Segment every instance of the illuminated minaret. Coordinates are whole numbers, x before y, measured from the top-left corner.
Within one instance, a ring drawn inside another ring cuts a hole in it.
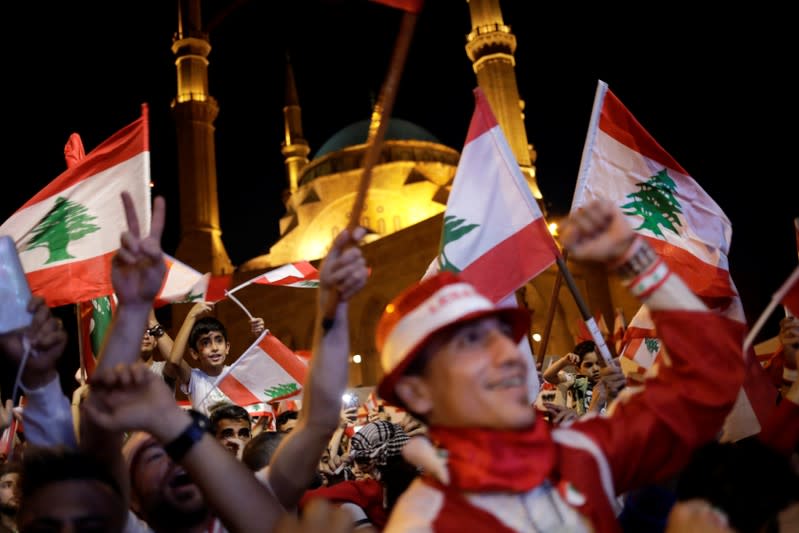
[[[175,256],[201,272],[220,274],[233,272],[233,267],[221,239],[219,215],[213,122],[217,116],[219,109],[216,101],[208,92],[208,58],[211,48],[207,33],[202,30],[200,0],[178,0],[178,30],[173,40],[172,51],[176,55],[177,79],[177,94],[172,103],[172,109],[176,124],[180,197],[181,227],[180,241]]]
[[[498,0],[467,0],[469,7],[473,30],[467,35],[466,52],[473,65],[479,87],[483,90],[521,168],[525,174],[534,196],[540,200],[542,197],[536,181],[534,161],[537,153],[528,142],[524,122],[524,103],[520,98],[515,73],[515,60],[516,38],[504,23]]]
[[[284,156],[289,186],[289,194],[293,194],[297,191],[299,174],[308,162],[309,146],[302,133],[301,110],[292,66],[287,57],[285,97],[285,105],[283,109],[284,119],[284,140],[281,147],[281,152]]]

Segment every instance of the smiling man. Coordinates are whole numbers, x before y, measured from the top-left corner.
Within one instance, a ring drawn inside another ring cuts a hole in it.
[[[643,393],[618,400],[610,416],[581,419],[567,428],[552,430],[544,420],[537,418],[526,389],[527,366],[517,345],[530,328],[526,310],[498,307],[457,275],[445,271],[408,288],[387,306],[376,331],[384,374],[377,391],[388,403],[403,406],[429,424],[428,455],[415,457],[428,474],[414,481],[398,502],[384,531],[575,531],[617,532],[617,495],[674,474],[687,463],[693,449],[715,437],[736,398],[743,380],[742,325],[710,312],[640,237],[636,236],[615,204],[597,201],[572,216],[562,231],[562,242],[574,259],[610,262],[632,293],[649,307],[669,354],[657,376],[648,380]]]

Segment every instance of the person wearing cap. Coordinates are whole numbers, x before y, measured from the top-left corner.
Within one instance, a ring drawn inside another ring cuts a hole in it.
[[[571,215],[562,232],[562,243],[574,259],[609,263],[632,293],[648,306],[669,354],[657,375],[647,380],[643,392],[622,394],[607,416],[586,417],[565,428],[552,429],[533,409],[526,386],[527,366],[517,345],[529,330],[529,314],[520,308],[499,308],[456,274],[444,271],[405,290],[387,306],[376,329],[383,373],[377,392],[386,402],[406,408],[429,425],[429,443],[417,446],[406,445],[407,456],[425,465],[425,475],[414,481],[395,506],[384,531],[574,531],[619,532],[617,495],[674,474],[688,462],[692,450],[715,438],[735,401],[743,381],[743,325],[709,311],[677,275],[673,274],[642,237],[636,235],[616,205],[599,200]]]

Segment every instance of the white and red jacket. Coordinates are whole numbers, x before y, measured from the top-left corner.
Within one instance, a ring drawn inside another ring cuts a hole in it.
[[[443,485],[428,476],[417,479],[397,502],[385,530],[389,533],[409,531],[463,532],[468,531],[589,531],[581,521],[587,520],[596,533],[621,532],[616,519],[619,509],[617,496],[635,488],[667,479],[675,474],[685,465],[696,448],[716,438],[744,380],[744,363],[741,349],[745,325],[710,312],[686,311],[662,311],[651,314],[666,348],[658,375],[647,380],[644,388],[636,393],[623,394],[608,416],[580,419],[570,426],[553,430],[549,435],[556,447],[556,460],[547,482],[525,493],[503,492],[465,493]]]

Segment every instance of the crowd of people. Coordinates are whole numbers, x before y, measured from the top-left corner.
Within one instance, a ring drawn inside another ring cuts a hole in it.
[[[62,390],[57,367],[67,342],[65,328],[40,297],[34,295],[28,307],[33,316],[30,327],[0,335],[0,352],[18,370],[24,405],[20,410],[10,399],[0,410],[0,426],[19,425],[0,467],[0,532],[305,532],[386,531],[663,532],[670,533],[799,531],[799,384],[796,380],[799,320],[788,316],[781,322],[780,349],[768,362],[784,371],[772,374],[777,386],[772,414],[756,435],[735,441],[721,440],[722,426],[739,399],[746,376],[745,326],[706,306],[659,258],[614,205],[600,200],[573,214],[561,231],[561,243],[574,259],[605,262],[649,310],[664,348],[656,367],[632,387],[616,362],[606,363],[593,342],[580,343],[541,372],[544,401],[530,396],[527,357],[519,347],[530,331],[530,314],[524,309],[497,306],[457,274],[442,271],[408,287],[386,307],[375,333],[382,369],[375,406],[360,410],[341,403],[348,381],[349,331],[348,303],[367,283],[369,270],[358,245],[365,233],[362,228],[341,231],[321,265],[312,353],[300,402],[275,416],[253,416],[215,388],[216,379],[227,371],[231,346],[225,325],[213,316],[211,303],[195,303],[173,340],[157,322],[152,306],[165,274],[160,241],[165,219],[163,198],[155,199],[149,233],[142,233],[130,197],[123,193],[122,204],[129,225],[112,263],[112,280],[118,303],[94,371],[68,399]],[[191,409],[184,409],[175,398],[179,389],[190,399]],[[250,321],[254,337],[264,332],[264,319]]]

